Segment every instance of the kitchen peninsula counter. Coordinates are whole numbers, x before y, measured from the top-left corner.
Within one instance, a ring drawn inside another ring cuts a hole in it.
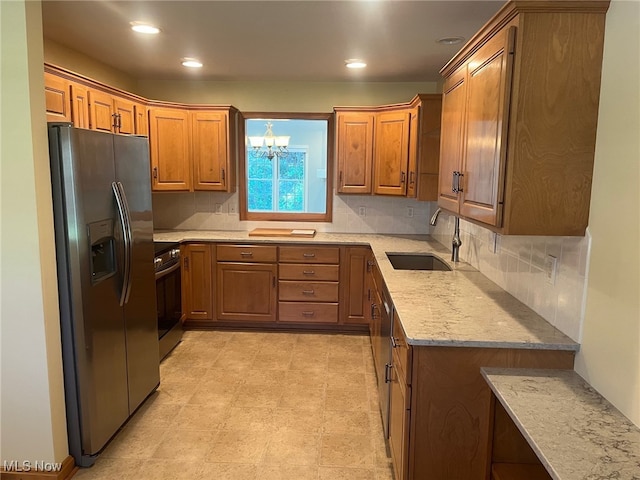
[[[610,479],[640,479],[640,430],[573,370],[552,370],[483,368],[481,372],[497,399],[550,475],[555,480]]]
[[[157,231],[154,235],[154,241],[207,242],[241,242],[247,244],[276,243],[313,243],[345,245],[369,245],[372,249],[406,336],[408,344],[416,346],[444,346],[559,350],[578,351],[579,345],[561,332],[532,310],[465,262],[454,263],[449,260],[450,254],[443,246],[428,235],[411,235],[318,233],[312,238],[288,237],[250,237],[246,231],[174,231]],[[394,270],[385,252],[431,253],[439,257],[452,267],[453,271]]]

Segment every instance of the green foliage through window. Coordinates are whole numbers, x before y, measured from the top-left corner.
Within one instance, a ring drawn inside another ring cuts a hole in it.
[[[266,157],[261,157],[250,147],[247,151],[248,193],[248,211],[253,212],[266,212],[270,211],[285,212],[305,212],[305,169],[306,151],[301,150],[291,151],[285,156],[280,158],[276,156],[270,160]]]

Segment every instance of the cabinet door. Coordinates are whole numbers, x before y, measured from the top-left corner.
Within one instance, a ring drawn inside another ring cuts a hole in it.
[[[148,136],[148,127],[149,123],[147,113],[147,106],[140,104],[135,104],[135,131],[136,135],[144,136]]]
[[[71,109],[74,126],[78,128],[91,129],[90,119],[89,90],[86,86],[76,83],[71,83],[71,97],[72,101],[71,105]]]
[[[362,113],[337,113],[338,130],[337,139],[338,173],[338,193],[355,193],[359,194],[372,192],[373,137],[374,123],[374,115]]]
[[[183,313],[188,320],[211,320],[213,316],[212,261],[211,246],[207,244],[190,244],[182,247],[181,255],[182,263]]]
[[[376,116],[375,129],[374,170],[374,183],[373,192],[377,194],[405,196],[406,191],[408,160],[410,115],[408,111],[396,112],[381,113]]]
[[[408,175],[406,193],[407,197],[415,198],[417,194],[418,174],[418,150],[420,126],[420,115],[419,117],[420,107],[412,108],[410,112],[408,164]]]
[[[422,201],[437,201],[438,197],[439,166],[440,158],[440,143],[442,112],[442,95],[434,94],[423,95],[421,102],[419,115],[418,166],[418,176],[417,198]]]
[[[276,322],[276,313],[277,289],[276,285],[277,265],[273,264],[243,263],[229,263],[217,262],[217,320],[222,321],[247,321]]]
[[[443,96],[440,148],[439,188],[438,205],[451,211],[459,212],[459,196],[454,187],[454,176],[461,170],[462,158],[464,151],[464,120],[466,96],[466,66],[463,66],[445,80]]]
[[[229,160],[228,137],[228,112],[193,112],[191,117],[193,141],[192,143],[193,153],[194,185],[194,190],[208,190],[227,191],[228,185],[227,181]]]
[[[89,91],[90,119],[91,129],[100,131],[111,132],[115,132],[115,113],[112,96],[103,92],[91,89]]]
[[[346,324],[368,324],[369,320],[367,313],[368,286],[366,281],[367,271],[367,260],[369,259],[370,249],[366,247],[346,247],[342,268],[342,276],[340,284],[341,292],[341,314],[342,322]]]
[[[114,112],[116,115],[116,127],[115,131],[118,133],[131,135],[136,133],[135,128],[136,122],[135,107],[135,103],[124,99],[115,98],[113,99],[114,107]]]
[[[50,73],[44,72],[45,88],[45,94],[46,116],[48,122],[72,122],[70,95],[70,81]]]
[[[190,138],[189,115],[186,110],[161,108],[150,108],[149,113],[150,139],[150,152],[152,172],[152,190],[157,191],[188,191],[191,187]]]
[[[395,476],[395,480],[404,480],[408,478],[408,452],[410,409],[410,387],[406,385],[395,367],[392,368],[390,391],[389,426],[389,445]],[[394,354],[394,365],[396,360]]]
[[[468,61],[467,88],[466,139],[463,171],[460,214],[497,227],[501,225],[508,118],[513,58],[512,51],[514,28],[508,28],[498,33],[476,52]]]

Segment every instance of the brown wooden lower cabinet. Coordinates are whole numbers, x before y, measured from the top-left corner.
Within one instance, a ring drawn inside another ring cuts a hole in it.
[[[202,244],[187,244],[181,246],[182,276],[182,307],[187,321],[206,322],[213,320],[213,298],[212,275],[213,267],[211,245],[204,243]]]
[[[480,367],[535,368],[573,369],[574,352],[564,351],[525,349],[413,346],[411,374],[410,403],[409,445],[407,450],[408,474],[406,478],[415,480],[436,479],[485,480],[490,477],[491,464],[494,404],[491,391],[480,373]],[[403,479],[404,457],[395,463],[396,480]],[[402,402],[401,389],[392,387],[391,405],[393,409],[395,394],[398,404]],[[391,417],[391,431],[398,431],[401,427],[392,425],[396,417]],[[397,451],[404,451],[400,446]]]
[[[269,263],[231,263],[217,262],[217,320],[222,321],[274,322],[276,319],[277,279],[277,265]]]
[[[210,249],[207,261],[202,255],[195,259],[198,276],[185,277],[191,273],[185,268],[183,300],[187,326],[202,327],[231,327],[235,326],[265,328],[312,328],[315,324],[321,329],[352,331],[365,331],[369,326],[368,273],[368,261],[371,257],[371,249],[367,246],[347,246],[312,244],[244,244],[210,243],[206,244],[184,244],[184,255],[197,254],[205,247]],[[203,262],[210,261],[209,277],[205,277]]]

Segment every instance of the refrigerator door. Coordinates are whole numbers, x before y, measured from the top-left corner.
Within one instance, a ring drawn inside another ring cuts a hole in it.
[[[125,326],[122,308],[118,305],[123,280],[118,273],[116,257],[122,241],[115,212],[115,201],[111,186],[115,176],[112,136],[101,132],[74,129],[69,126],[50,127],[50,148],[61,318],[61,326],[70,451],[80,466],[93,464],[92,456],[98,453],[129,416],[128,400]]]
[[[153,225],[148,139],[141,137],[114,135],[114,146],[116,179],[119,184],[128,208],[132,239],[131,263],[128,297],[124,305],[127,340],[126,344],[129,397],[129,409],[131,414],[159,384],[159,355],[154,264]]]

